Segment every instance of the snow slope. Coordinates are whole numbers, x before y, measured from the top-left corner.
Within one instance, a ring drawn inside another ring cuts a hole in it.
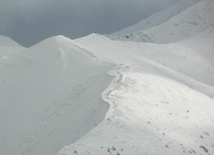
[[[6,39],[5,43],[0,45],[1,52],[0,63],[0,154],[15,155],[35,155],[40,154],[51,155],[55,154],[62,155],[128,155],[132,154],[139,155],[168,155],[193,154],[210,155],[214,154],[214,65],[213,61],[214,55],[213,51],[214,47],[213,41],[214,37],[213,14],[213,0],[204,0],[174,16],[165,22],[141,32],[147,34],[155,43],[132,42],[140,35],[135,36],[129,41],[116,41],[102,35],[94,34],[74,40],[61,36],[49,38],[29,48],[14,47],[12,41]],[[175,30],[174,21],[179,23]],[[7,52],[5,48],[10,48],[12,52]],[[175,31],[180,33],[171,36]],[[198,24],[187,23],[194,21]],[[165,41],[169,44],[160,44]],[[184,31],[188,35],[183,35]]]
[[[11,39],[7,37],[3,36],[0,35],[0,58],[2,58],[7,55],[13,53],[15,53],[16,52],[24,49],[24,47],[23,47]]]
[[[74,41],[74,43],[80,47],[88,50],[101,60],[115,64],[119,67],[109,73],[116,77],[106,90],[102,93],[102,98],[110,104],[110,108],[107,113],[104,120],[95,128],[79,140],[74,143],[63,148],[58,155],[73,155],[77,154],[84,155],[92,154],[97,155],[128,155],[133,154],[140,155],[144,154],[153,155],[196,154],[209,155],[214,154],[214,116],[213,112],[214,106],[214,69],[213,58],[214,60],[213,45],[214,34],[213,27],[213,1],[206,0],[200,2],[178,14],[162,24],[140,32],[142,36],[134,32],[129,35],[125,34],[121,41],[114,41],[102,36],[95,34]],[[132,41],[143,41],[160,43],[159,44],[134,42]],[[131,31],[141,27],[136,27],[126,29]],[[174,24],[176,22],[180,23],[178,25]],[[160,44],[161,43],[170,43],[168,44]]]
[[[159,25],[165,22],[169,19],[178,14],[184,10],[186,10],[186,9],[200,1],[201,0],[180,0],[172,6],[168,8],[165,10],[155,13],[146,19],[143,20],[136,24],[126,28],[120,31],[113,33],[113,35],[121,35],[125,34],[139,31],[148,29],[155,26]]]
[[[22,46],[20,45],[11,39],[5,36],[1,36],[0,34],[0,45],[1,47],[10,46],[8,47],[14,46],[12,47],[17,46]]]
[[[73,144],[65,147],[60,151],[59,155],[76,155],[74,154],[86,155],[90,154],[97,155],[119,155],[128,155],[132,154],[139,155],[145,154],[152,155],[163,155],[198,154],[214,154],[213,138],[214,140],[213,131],[214,117],[213,115],[214,101],[205,95],[193,90],[186,86],[173,80],[159,76],[145,73],[131,69],[125,69],[117,72],[120,76],[106,91],[104,95],[111,106],[104,120],[95,128],[85,136]]]
[[[97,34],[93,34],[89,36],[81,39],[76,39],[76,44],[81,47],[90,50],[97,56],[105,61],[120,64],[139,66],[139,67],[146,66],[145,68],[151,67],[156,68],[158,67],[158,70],[161,70],[161,73],[165,72],[171,78],[176,78],[176,80],[184,81],[181,79],[188,79],[184,75],[192,79],[191,81],[196,80],[208,85],[214,86],[213,80],[214,76],[214,70],[212,61],[207,61],[207,57],[203,56],[204,51],[208,51],[213,57],[212,46],[209,44],[212,44],[212,38],[211,36],[209,41],[206,37],[202,39],[202,36],[199,41],[195,38],[192,40],[195,40],[193,44],[197,44],[199,42],[207,40],[207,44],[203,46],[198,47],[194,51],[191,47],[191,43],[189,47],[188,47],[181,43],[163,44],[154,44],[133,42],[113,41],[103,36]],[[213,32],[208,34],[213,37]],[[187,84],[187,82],[184,83]]]
[[[202,0],[191,7],[181,12],[175,16],[174,16],[162,24],[153,27],[145,30],[142,29],[142,31],[134,32],[115,37],[110,37],[114,39],[124,40],[149,42],[162,43],[168,43],[178,41],[192,36],[202,32],[214,26],[214,20],[213,16],[214,12],[214,1],[212,0]]]
[[[61,36],[57,36],[46,40],[30,48],[7,55],[0,62],[0,125],[0,154],[11,155],[30,155],[45,154],[47,155],[56,154],[60,148],[75,141],[81,137],[102,120],[109,106],[102,100],[100,95],[112,79],[107,73],[111,66],[105,63],[97,63],[95,58],[88,53],[72,44],[71,40]]]
[[[111,154],[115,155],[146,154],[158,154],[162,155],[181,154],[214,154],[214,116],[213,112],[214,106],[214,89],[213,85],[214,67],[212,62],[207,59],[206,53],[213,57],[212,43],[213,35],[209,30],[196,36],[183,41],[167,45],[117,41],[113,41],[103,36],[97,34],[93,34],[87,37],[81,38],[73,41],[76,45],[93,53],[99,59],[106,62],[117,64],[118,68],[108,73],[117,76],[102,95],[102,98],[110,104],[110,108],[102,122],[85,136],[74,143],[63,148],[58,155],[73,155],[77,154],[84,155],[92,154],[96,155],[101,154],[106,155]],[[195,45],[199,45],[196,50]]]

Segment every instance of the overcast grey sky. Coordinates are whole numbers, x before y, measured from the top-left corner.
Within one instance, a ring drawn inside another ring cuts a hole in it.
[[[94,32],[101,33],[112,33],[135,23],[147,17],[154,12],[161,10],[166,8],[174,2],[178,1],[180,0],[0,0],[0,35],[5,35],[10,37],[19,43],[25,46],[29,46],[34,44],[48,37],[56,35],[64,35],[71,38],[75,38],[84,36]]]

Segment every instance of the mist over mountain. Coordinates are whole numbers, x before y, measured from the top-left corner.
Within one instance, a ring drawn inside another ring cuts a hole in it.
[[[128,26],[132,25],[154,13],[163,9],[165,9],[179,0],[124,0],[120,1],[110,0],[61,0],[62,1],[56,0],[15,0],[17,1],[9,0],[4,0],[0,2],[0,34],[3,35],[8,36],[24,46],[30,46],[42,40],[55,35],[63,35],[67,36],[71,38],[76,38],[84,36],[94,32],[101,33],[112,33]]]

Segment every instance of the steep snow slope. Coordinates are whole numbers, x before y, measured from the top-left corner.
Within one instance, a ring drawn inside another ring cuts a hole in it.
[[[214,26],[214,20],[213,16],[214,12],[214,1],[212,0],[204,0],[197,3],[191,7],[186,10],[183,11],[177,15],[171,18],[167,21],[162,24],[143,31],[136,32],[125,34],[121,36],[116,37],[112,37],[115,39],[137,41],[151,42],[162,43],[168,43],[178,41],[192,36],[202,32]]]
[[[107,73],[111,66],[103,62],[98,64],[96,59],[90,54],[74,45],[71,40],[61,36],[57,36],[46,40],[28,49],[7,55],[0,62],[0,139],[0,154],[9,155],[35,155],[42,154],[49,155],[56,154],[60,148],[75,141],[86,133],[103,119],[105,114],[108,109],[108,105],[102,100],[100,95],[110,82],[111,78]]]
[[[93,34],[87,37],[75,40],[74,44],[93,53],[100,60],[119,65],[116,69],[111,71],[110,74],[117,76],[102,95],[102,98],[110,104],[110,108],[103,121],[86,135],[74,143],[63,148],[58,155],[76,155],[74,154],[86,155],[90,154],[97,155],[128,155],[133,154],[140,155],[145,154],[152,155],[161,154],[159,155],[184,154],[200,154],[205,155],[214,153],[214,116],[213,112],[214,106],[214,99],[209,97],[214,97],[214,87],[208,84],[213,83],[213,63],[209,62],[203,54],[205,49],[209,49],[207,53],[214,55],[211,51],[212,46],[208,48],[203,44],[195,51],[190,47],[202,40],[206,42],[206,39],[211,42],[212,34],[208,38],[208,32],[204,33],[186,41],[166,45],[113,41],[97,34]],[[209,66],[212,72],[203,69]],[[196,78],[200,78],[201,82],[197,81]],[[188,44],[189,41],[193,44]]]
[[[214,154],[214,145],[213,141],[214,137],[213,131],[214,117],[213,113],[214,101],[205,95],[193,90],[186,86],[173,80],[159,76],[146,73],[142,71],[130,69],[123,69],[117,73],[121,75],[106,91],[103,96],[109,102],[111,106],[104,120],[95,128],[85,136],[73,144],[65,147],[60,151],[59,155],[76,155],[74,154],[86,155],[90,154],[97,155],[128,155],[132,154],[139,155],[145,154],[150,155],[165,155],[196,154],[206,155],[207,154]]]
[[[195,4],[201,0],[181,0],[179,1],[170,7],[165,10],[158,12],[152,15],[146,19],[143,20],[136,24],[126,28],[120,31],[113,33],[113,35],[121,35],[125,34],[139,31],[143,30],[159,25],[163,23],[174,16],[178,14],[184,10],[185,10],[194,4]]]

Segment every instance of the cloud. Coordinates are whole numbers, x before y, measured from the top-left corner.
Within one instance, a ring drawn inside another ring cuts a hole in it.
[[[165,8],[169,6],[171,2],[175,2],[175,0],[105,0],[15,0],[1,0],[0,5],[0,34],[9,36],[18,42],[25,46],[29,46],[48,37],[60,34],[67,36],[71,38],[75,38],[83,36],[93,32],[104,33],[111,33],[119,30],[135,23],[150,15],[152,13]]]

